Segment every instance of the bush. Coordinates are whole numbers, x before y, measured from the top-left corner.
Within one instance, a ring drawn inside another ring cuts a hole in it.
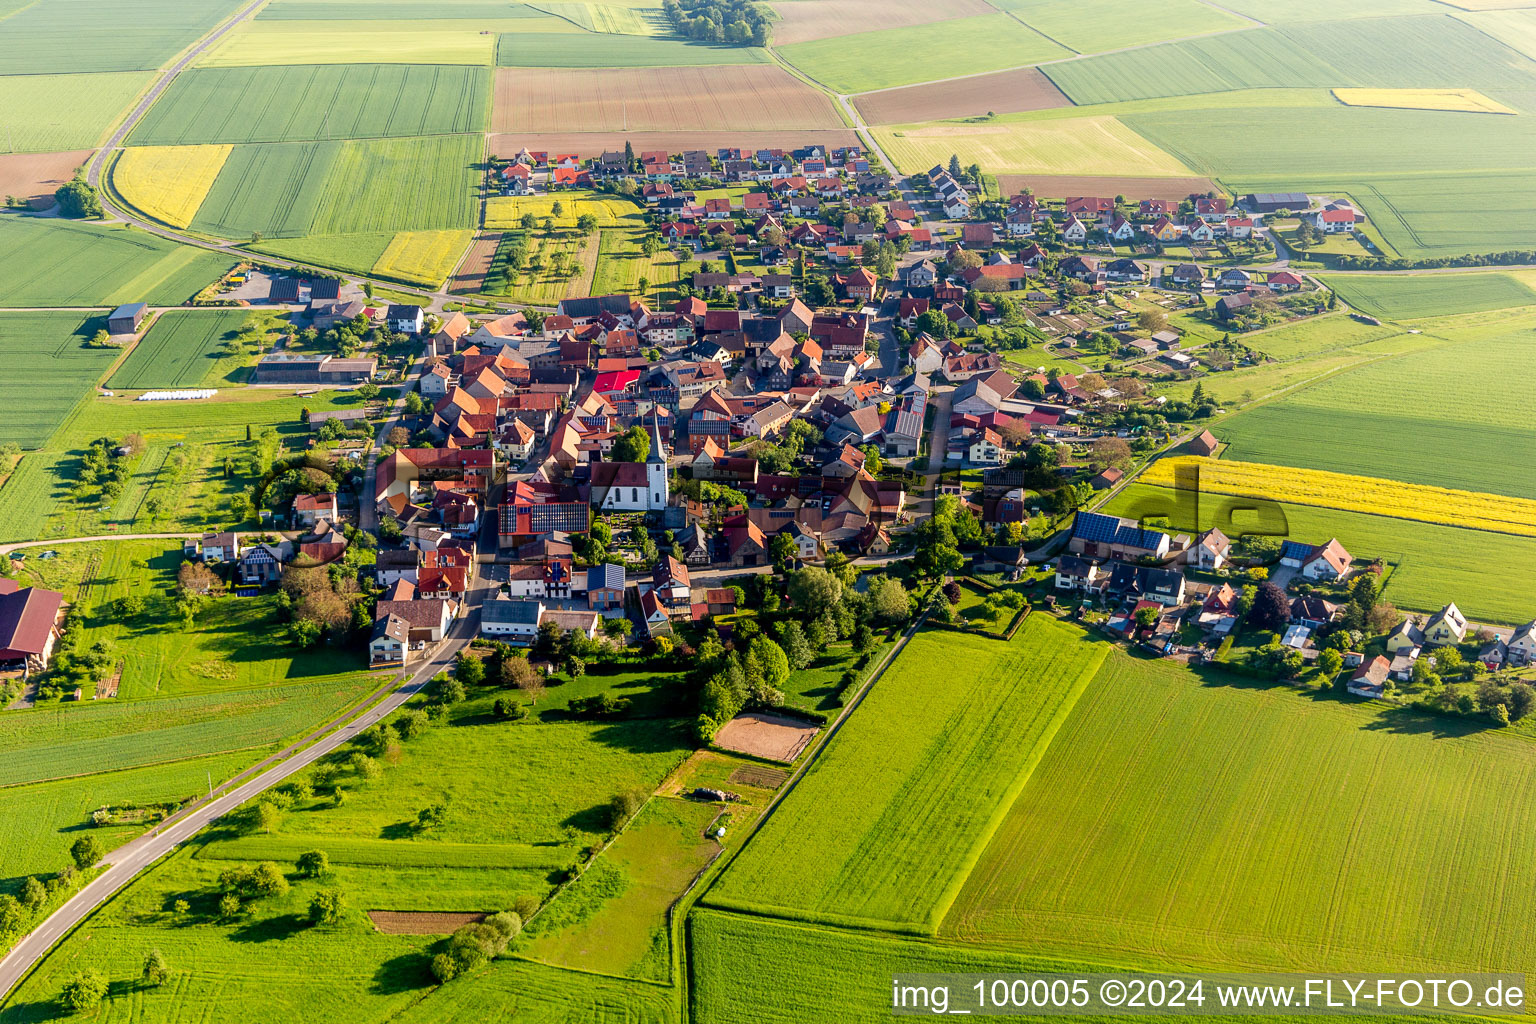
[[[611,800],[609,806],[609,828],[614,831],[620,829],[643,805],[648,795],[644,790],[636,788],[615,795]]]
[[[313,850],[301,854],[296,861],[296,868],[301,877],[312,878],[320,877],[329,871],[328,855],[324,851],[318,850]]]
[[[529,713],[527,707],[519,700],[510,696],[504,696],[496,699],[493,705],[493,712],[498,718],[515,721],[527,718]]]
[[[326,925],[333,924],[340,920],[346,904],[343,893],[339,889],[328,888],[317,891],[312,897],[308,906],[308,913],[311,923],[317,925]]]
[[[101,859],[103,851],[100,844],[94,836],[86,835],[76,840],[70,850],[71,857],[78,868],[83,871],[91,867]]]
[[[80,1013],[97,1007],[108,990],[107,980],[94,968],[86,968],[76,974],[64,984],[61,997],[66,1008],[73,1013]]]

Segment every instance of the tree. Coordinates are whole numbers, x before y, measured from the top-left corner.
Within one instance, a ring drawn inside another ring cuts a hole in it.
[[[1508,708],[1504,703],[1494,705],[1490,713],[1495,724],[1499,726],[1509,726],[1511,718]]]
[[[769,551],[771,560],[776,570],[781,573],[789,573],[796,560],[798,549],[793,538],[786,532],[777,533],[771,542]]]
[[[952,605],[958,605],[962,599],[963,593],[961,586],[956,581],[948,581],[942,589],[946,600]]]
[[[56,190],[55,196],[61,215],[70,218],[101,218],[104,214],[97,192],[85,181],[77,178]]]
[[[1332,680],[1342,668],[1343,658],[1339,651],[1331,648],[1320,652],[1318,659],[1318,664],[1321,675],[1328,680]]]
[[[608,809],[608,826],[611,831],[617,831],[637,813],[647,799],[647,793],[641,788],[632,788],[617,794],[611,799]]]
[[[0,935],[5,935],[19,929],[23,916],[23,908],[17,899],[9,894],[0,894]]]
[[[70,850],[71,857],[79,870],[85,870],[91,867],[101,859],[103,851],[95,836],[87,835],[76,840]]]
[[[1133,454],[1129,444],[1125,440],[1114,437],[1100,437],[1093,442],[1091,450],[1092,464],[1099,468],[1114,468],[1123,469],[1132,462]]]
[[[518,699],[508,696],[497,697],[493,704],[493,713],[499,718],[506,720],[519,720],[528,716],[527,708]]]
[[[948,164],[948,172],[950,176],[956,179],[960,179],[963,175],[962,167],[957,154],[952,154]]]
[[[428,719],[425,711],[418,709],[413,709],[404,713],[393,723],[395,732],[403,742],[417,738],[427,729]]]
[[[323,630],[322,626],[319,622],[312,619],[299,619],[289,624],[288,635],[290,640],[296,647],[307,648],[314,646],[320,640]]]
[[[563,202],[556,200],[551,207],[551,214],[555,217],[562,217],[565,211]]]
[[[240,898],[233,893],[225,893],[221,898],[219,904],[219,918],[226,921],[231,920],[240,914],[242,908]]]
[[[1141,312],[1138,316],[1138,325],[1143,332],[1149,335],[1168,329],[1168,318],[1167,313],[1156,309],[1149,309]]]
[[[296,861],[296,868],[301,877],[310,878],[317,878],[329,872],[328,856],[323,850],[312,850],[301,854]]]
[[[289,883],[279,867],[272,861],[260,862],[251,872],[248,887],[249,893],[255,898],[271,898],[285,896],[289,889]]]
[[[1252,607],[1248,614],[1248,621],[1257,628],[1279,631],[1289,622],[1290,616],[1289,603],[1283,590],[1277,585],[1268,580],[1258,586]]]
[[[537,672],[525,657],[511,653],[505,653],[500,659],[498,677],[501,686],[527,690],[537,681]]]
[[[34,876],[29,876],[22,884],[18,894],[19,901],[30,910],[35,911],[43,905],[47,898],[47,890],[41,880]]]
[[[273,802],[264,799],[256,804],[254,812],[254,823],[259,830],[265,833],[270,833],[274,831],[280,826],[282,819],[282,812]]]
[[[343,892],[336,888],[326,888],[317,891],[311,898],[308,905],[308,916],[313,925],[329,925],[337,923],[341,918],[346,905]]]
[[[642,463],[648,458],[650,451],[650,437],[644,427],[637,424],[624,432],[614,441],[610,454],[611,460],[617,462]]]
[[[788,658],[779,644],[765,636],[760,636],[751,643],[750,654],[761,668],[764,686],[775,691],[781,690],[789,678],[790,668]]]
[[[1159,609],[1154,607],[1143,607],[1136,610],[1133,614],[1133,619],[1138,626],[1144,629],[1149,628],[1156,624],[1160,616]]]
[[[418,831],[428,831],[440,827],[446,821],[447,809],[446,804],[438,803],[422,809],[418,812],[416,827]]]
[[[841,601],[843,586],[841,580],[823,568],[813,566],[799,569],[788,577],[788,595],[806,618],[817,618]]]
[[[157,987],[163,984],[170,977],[170,969],[164,956],[158,948],[152,948],[145,957],[141,974],[142,981],[148,986]]]
[[[598,221],[595,215],[588,213],[584,213],[577,218],[577,229],[584,234],[589,234],[597,230],[598,226]]]
[[[893,623],[905,621],[911,614],[911,602],[905,586],[897,578],[887,575],[877,575],[870,579],[866,595],[867,605],[871,617],[878,623]]]
[[[352,755],[347,763],[357,777],[362,781],[369,782],[377,780],[382,774],[382,769],[374,758],[359,752]]]
[[[788,620],[779,625],[779,641],[792,669],[799,670],[806,668],[814,659],[815,653],[807,641],[804,630],[798,621]]]
[[[97,1007],[108,991],[108,982],[95,968],[87,968],[78,972],[64,984],[61,995],[62,1002],[69,1011],[78,1014]]]
[[[357,395],[365,402],[370,403],[374,401],[379,397],[381,390],[378,385],[371,382],[366,382],[356,388]]]

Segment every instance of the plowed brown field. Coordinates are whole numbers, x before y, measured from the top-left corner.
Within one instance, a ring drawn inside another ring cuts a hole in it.
[[[1072,103],[1039,69],[1025,68],[944,82],[864,93],[853,99],[868,124],[903,124],[952,118],[980,116],[990,112],[1002,114],[1068,106]]]
[[[412,935],[448,935],[464,925],[478,923],[486,918],[486,913],[452,913],[382,911],[374,910],[366,913],[378,931],[387,934]]]
[[[450,291],[458,293],[473,293],[481,290],[502,237],[502,233],[498,231],[480,233],[469,249],[463,261],[448,285]]]
[[[74,169],[88,161],[92,150],[39,154],[0,154],[0,197],[9,196],[25,199],[51,194],[72,178]]]
[[[996,9],[984,0],[813,0],[793,0],[772,5],[780,20],[773,25],[772,42],[776,45],[785,45],[830,37],[883,29],[925,24],[959,18],[996,13]]]
[[[492,129],[496,133],[547,132],[672,131],[676,130],[837,128],[843,124],[830,99],[775,65],[727,66],[597,70],[502,68],[497,73]]]

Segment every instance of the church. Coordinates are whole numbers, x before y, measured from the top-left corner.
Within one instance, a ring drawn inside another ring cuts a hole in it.
[[[645,463],[599,462],[591,466],[591,505],[601,512],[641,511],[660,511],[666,507],[670,497],[667,457],[659,431],[659,422],[654,417],[650,452]]]

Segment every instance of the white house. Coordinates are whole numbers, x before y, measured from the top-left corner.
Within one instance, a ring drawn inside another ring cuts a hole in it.
[[[541,601],[524,599],[496,599],[485,603],[482,607],[481,631],[483,635],[505,638],[510,643],[531,644],[536,637],[545,608]]]
[[[1214,570],[1221,568],[1227,561],[1230,551],[1230,540],[1218,529],[1213,528],[1200,536],[1197,542],[1189,548],[1186,557],[1188,564],[1201,569]]]
[[[1055,582],[1055,588],[1065,590],[1090,590],[1098,577],[1098,567],[1093,561],[1071,555],[1062,555],[1058,561]]]
[[[1077,217],[1072,217],[1062,229],[1061,238],[1066,242],[1079,244],[1086,241],[1088,234],[1088,229]]]
[[[425,314],[420,306],[412,305],[390,305],[388,309],[386,318],[389,329],[398,333],[411,334],[419,334],[424,330],[425,322]]]
[[[1519,668],[1536,662],[1536,619],[1517,628],[1507,643],[1508,654],[1506,663]]]

